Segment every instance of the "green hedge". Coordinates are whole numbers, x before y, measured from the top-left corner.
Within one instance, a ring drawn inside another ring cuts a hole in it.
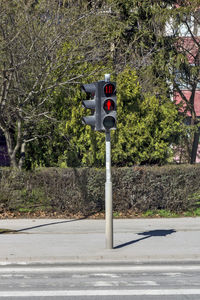
[[[80,213],[86,215],[97,212],[104,211],[105,173],[104,169],[83,168],[79,169],[68,169],[50,168],[42,169],[31,172],[22,171],[20,172],[11,172],[11,170],[2,168],[0,171],[0,213],[7,211],[13,212],[18,211],[24,212],[29,211],[43,210],[50,212],[65,212],[67,215]],[[200,191],[200,165],[171,165],[173,166],[155,167],[142,167],[112,168],[113,186],[113,210],[125,213],[129,211],[140,212],[144,212],[148,210],[164,209],[176,212],[181,212],[192,208],[198,200],[193,196]]]

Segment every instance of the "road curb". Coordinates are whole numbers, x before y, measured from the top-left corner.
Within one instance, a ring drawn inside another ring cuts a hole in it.
[[[53,266],[57,265],[62,266],[76,266],[97,265],[95,266],[102,265],[100,266],[105,265],[107,266],[112,265],[125,265],[129,266],[138,265],[172,265],[170,266],[177,265],[181,265],[183,264],[199,266],[200,268],[200,258],[198,259],[190,259],[192,258],[185,259],[179,258],[169,259],[169,258],[164,260],[160,259],[131,259],[126,259],[128,260],[120,259],[113,260],[107,259],[101,259],[97,257],[91,260],[83,259],[70,260],[68,259],[63,260],[61,259],[54,259],[38,260],[34,259],[26,260],[23,259],[19,260],[1,260],[0,263],[0,267],[7,266],[28,266],[41,265],[46,266],[48,265]]]

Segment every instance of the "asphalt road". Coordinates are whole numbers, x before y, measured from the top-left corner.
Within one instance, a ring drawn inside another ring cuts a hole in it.
[[[107,264],[85,265],[81,264],[71,265],[19,265],[6,265],[0,267],[0,299],[59,299],[77,299],[79,300],[84,299],[89,300],[104,299],[108,300],[115,299],[154,300],[158,299],[167,300],[171,300],[200,299],[200,265],[187,263],[177,264],[171,264],[166,264]]]

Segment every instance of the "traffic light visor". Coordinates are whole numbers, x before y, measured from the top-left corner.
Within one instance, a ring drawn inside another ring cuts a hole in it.
[[[94,97],[96,92],[96,87],[94,83],[90,83],[92,84],[85,84],[81,86],[82,91],[83,91],[88,94],[89,94]]]

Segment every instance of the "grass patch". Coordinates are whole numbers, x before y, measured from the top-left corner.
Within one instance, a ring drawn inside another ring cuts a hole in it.
[[[188,217],[199,217],[200,215],[200,207],[197,208],[192,210],[190,210],[188,211],[183,213],[183,216]]]
[[[142,217],[153,217],[151,218],[156,217],[171,218],[180,217],[181,215],[181,214],[169,211],[170,210],[159,209],[161,210],[147,210],[146,212],[142,213]]]
[[[113,212],[113,217],[116,218],[120,218],[120,212]]]
[[[200,207],[197,207],[199,208],[189,210],[187,211],[178,213],[169,211],[167,210],[149,210],[144,213],[141,214],[141,217],[146,218],[154,218],[158,217],[163,218],[170,218],[187,217],[199,217],[200,215]]]
[[[200,191],[196,192],[189,196],[188,200],[191,202],[191,207],[187,210],[189,211],[184,212],[183,215],[187,217],[195,217],[200,216]]]

